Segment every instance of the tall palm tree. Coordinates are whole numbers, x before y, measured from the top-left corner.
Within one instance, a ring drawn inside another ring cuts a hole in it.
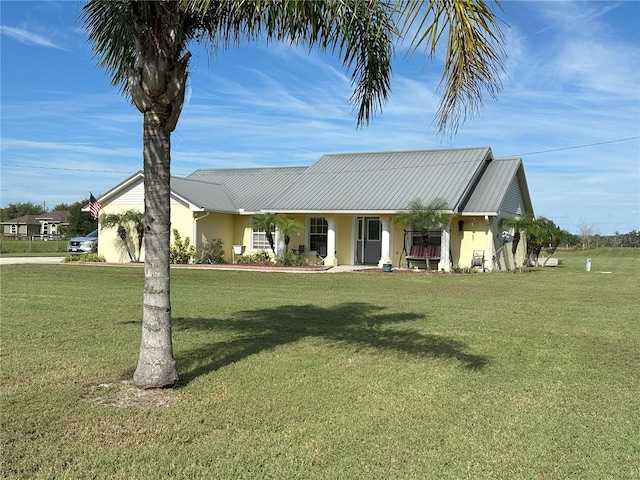
[[[418,229],[424,246],[425,258],[427,269],[429,269],[429,229],[437,227],[441,229],[450,222],[451,215],[445,212],[448,208],[446,202],[440,199],[436,199],[426,204],[419,199],[411,201],[405,211],[399,213],[394,217],[394,221],[408,227]]]
[[[391,61],[394,40],[418,26],[412,45],[424,45],[433,55],[438,39],[444,35],[447,40],[447,59],[443,81],[445,89],[439,115],[441,132],[451,119],[454,127],[460,119],[460,110],[473,109],[481,99],[483,88],[492,93],[499,87],[502,37],[493,13],[482,0],[432,0],[426,13],[419,0],[391,2],[376,0],[306,1],[189,0],[173,1],[89,0],[82,9],[82,16],[93,50],[102,66],[109,72],[112,81],[143,115],[143,153],[145,208],[145,283],[143,297],[143,325],[139,359],[133,382],[142,388],[156,388],[174,385],[179,378],[172,351],[169,258],[170,230],[170,169],[171,135],[177,124],[183,105],[190,56],[189,47],[193,41],[206,42],[214,51],[250,40],[276,40],[312,46],[340,55],[347,70],[351,71],[354,90],[352,100],[357,110],[357,124],[362,127],[381,108],[390,90]],[[396,25],[395,19],[405,20]]]

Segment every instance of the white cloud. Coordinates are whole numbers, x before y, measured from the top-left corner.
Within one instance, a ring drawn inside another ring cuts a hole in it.
[[[7,36],[25,44],[58,49],[62,49],[62,47],[50,40],[39,34],[20,28],[11,27],[2,25],[4,26],[0,26],[0,35]]]

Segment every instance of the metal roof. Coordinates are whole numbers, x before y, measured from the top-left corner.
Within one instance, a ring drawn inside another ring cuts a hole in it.
[[[488,164],[486,170],[473,190],[473,192],[468,201],[463,207],[463,212],[467,214],[477,214],[496,215],[498,214],[507,194],[509,188],[514,180],[518,182],[527,211],[533,214],[533,208],[531,204],[524,174],[523,164],[521,158],[508,158],[504,159],[495,159]]]
[[[187,201],[196,208],[216,212],[236,213],[238,208],[227,191],[226,186],[222,185],[187,179],[176,177],[171,177],[171,189],[172,193]]]
[[[279,196],[273,196],[261,207],[265,210],[284,211],[396,211],[404,209],[412,200],[419,199],[426,203],[436,199],[444,200],[451,211],[455,211],[492,156],[489,147],[459,149],[337,154],[324,155],[304,172],[290,187]]]
[[[200,169],[187,176],[187,179],[223,185],[238,207],[249,212],[256,212],[261,210],[275,197],[280,195],[298,181],[300,177],[310,167],[273,167],[268,168],[220,169]]]
[[[405,209],[411,201],[418,199],[425,204],[437,199],[444,200],[450,212],[468,214],[497,214],[514,180],[521,191],[524,208],[533,213],[521,158],[495,160],[489,147],[385,152],[331,154],[324,155],[309,167],[284,167],[229,169],[199,169],[185,178],[171,177],[171,192],[189,204],[191,209],[234,213],[252,213],[262,211],[295,213],[314,212],[395,212]],[[143,180],[140,171],[100,198],[116,194],[132,182]]]

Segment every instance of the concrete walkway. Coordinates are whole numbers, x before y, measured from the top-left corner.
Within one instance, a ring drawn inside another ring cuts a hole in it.
[[[52,264],[61,263],[65,257],[0,257],[0,265],[17,264]]]

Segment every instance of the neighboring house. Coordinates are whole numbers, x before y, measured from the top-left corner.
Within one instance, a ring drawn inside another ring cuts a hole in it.
[[[69,211],[64,211],[60,211],[48,212],[36,215],[26,215],[2,222],[3,232],[4,236],[12,236],[21,238],[32,237],[38,237],[47,238],[60,235],[60,226],[68,226]]]
[[[448,272],[452,266],[471,267],[474,252],[482,252],[486,269],[513,268],[510,244],[504,248],[498,237],[500,218],[522,216],[533,211],[521,158],[494,159],[490,147],[437,150],[336,154],[324,155],[309,167],[217,169],[199,169],[185,178],[171,177],[171,229],[178,229],[182,238],[188,237],[198,246],[213,238],[221,238],[230,261],[233,245],[244,245],[247,253],[269,249],[264,232],[252,232],[250,221],[253,214],[267,212],[285,214],[306,226],[304,234],[291,239],[290,248],[304,247],[304,251],[313,255],[320,252],[325,265],[351,264],[406,265],[406,257],[412,246],[421,242],[418,232],[405,232],[404,226],[394,223],[394,216],[417,198],[426,204],[435,199],[445,200],[451,215],[450,225],[431,232],[429,243],[440,247],[441,256],[431,267]],[[143,172],[138,172],[100,197],[100,220],[107,214],[133,209],[143,210],[144,200]],[[126,262],[128,258],[114,229],[102,229],[99,252],[109,261]],[[499,259],[492,258],[497,250]]]

